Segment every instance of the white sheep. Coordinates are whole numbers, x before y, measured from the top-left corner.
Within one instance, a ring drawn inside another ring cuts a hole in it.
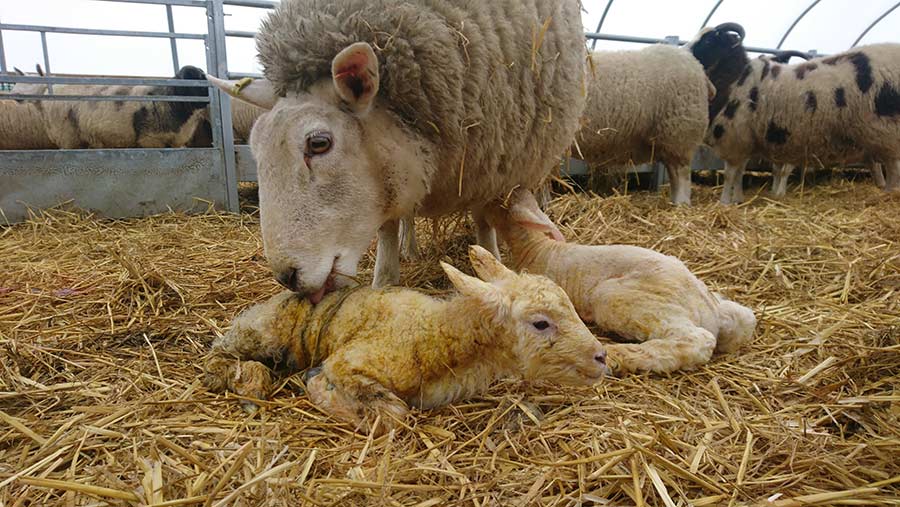
[[[585,124],[579,135],[578,146],[587,161],[595,168],[617,167],[660,161],[666,166],[671,183],[671,201],[675,204],[690,204],[691,186],[691,160],[698,146],[702,144],[708,123],[708,104],[715,91],[698,61],[687,51],[673,46],[658,44],[636,51],[599,51],[591,54],[591,64],[588,71],[589,90],[585,114]]]
[[[796,65],[783,65],[768,58],[749,60],[742,44],[744,30],[734,23],[705,29],[687,46],[703,65],[718,92],[710,107],[710,126],[706,141],[726,163],[722,203],[740,202],[743,198],[741,180],[748,158],[758,154],[777,165],[790,164],[779,171],[783,174],[795,166],[836,166],[854,163],[882,163],[887,171],[885,191],[900,191],[900,48],[900,44],[878,44],[858,47],[846,52]]]
[[[488,208],[488,220],[496,229],[501,240],[508,245],[513,269],[543,275],[558,283],[569,296],[582,319],[596,323],[601,329],[641,343],[607,345],[612,371],[621,373],[638,371],[665,372],[696,367],[707,362],[715,351],[734,352],[751,339],[757,320],[751,310],[711,292],[680,260],[648,249],[625,245],[586,246],[552,240],[545,234],[555,228],[541,212],[532,193],[517,188],[504,206],[501,201]]]
[[[354,275],[375,230],[379,238],[374,285],[399,281],[398,223],[404,215],[436,216],[473,209],[478,227],[478,243],[496,252],[496,241],[478,208],[516,186],[534,188],[549,174],[572,141],[584,108],[585,49],[578,0],[467,2],[356,0],[323,3],[313,0],[285,0],[267,17],[256,38],[266,80],[228,82],[210,77],[211,81],[231,94],[272,111],[259,118],[251,134],[251,145],[258,164],[262,232],[269,265],[283,285],[316,300],[345,281],[336,274]]]
[[[313,403],[330,415],[368,430],[379,415],[382,429],[396,427],[411,407],[427,409],[461,400],[485,390],[495,379],[513,377],[582,385],[596,383],[606,371],[605,350],[580,319],[565,292],[545,277],[510,272],[485,249],[475,246],[469,249],[470,260],[479,278],[469,276],[442,262],[442,267],[460,294],[445,300],[406,288],[352,288],[332,293],[315,306],[304,297],[287,291],[237,316],[230,331],[214,342],[206,367],[205,385],[216,391],[231,390],[242,396],[265,400],[272,391],[272,372],[265,362],[280,371],[289,373],[309,369],[308,392]]]

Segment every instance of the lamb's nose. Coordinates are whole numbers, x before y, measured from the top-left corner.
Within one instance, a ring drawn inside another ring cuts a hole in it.
[[[607,354],[605,350],[604,350],[594,355],[595,362],[596,361],[601,364],[604,365],[606,364],[606,360]]]
[[[288,289],[296,292],[298,290],[297,283],[297,269],[293,268],[288,268],[276,274],[276,278],[281,285]]]

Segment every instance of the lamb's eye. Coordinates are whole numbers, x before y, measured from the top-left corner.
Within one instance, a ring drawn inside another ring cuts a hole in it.
[[[550,327],[550,323],[548,321],[544,320],[539,320],[532,323],[533,327],[538,330],[541,331],[548,329]]]
[[[332,148],[333,142],[331,134],[324,132],[313,134],[307,137],[306,142],[305,153],[307,156],[316,155],[321,155],[327,153]]]

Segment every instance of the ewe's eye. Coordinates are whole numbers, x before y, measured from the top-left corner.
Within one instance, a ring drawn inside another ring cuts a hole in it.
[[[310,135],[306,138],[305,155],[309,156],[326,154],[332,148],[333,142],[331,134],[326,132],[318,132]]]
[[[532,324],[534,328],[540,331],[544,331],[550,327],[550,323],[548,321],[544,320],[539,320],[532,323]]]

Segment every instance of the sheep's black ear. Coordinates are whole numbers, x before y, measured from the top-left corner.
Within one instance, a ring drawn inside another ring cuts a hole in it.
[[[38,75],[43,77],[45,74],[40,64],[36,64],[35,67]]]
[[[15,73],[21,76],[25,76],[25,74],[22,70],[17,67],[15,67],[13,68]]]

